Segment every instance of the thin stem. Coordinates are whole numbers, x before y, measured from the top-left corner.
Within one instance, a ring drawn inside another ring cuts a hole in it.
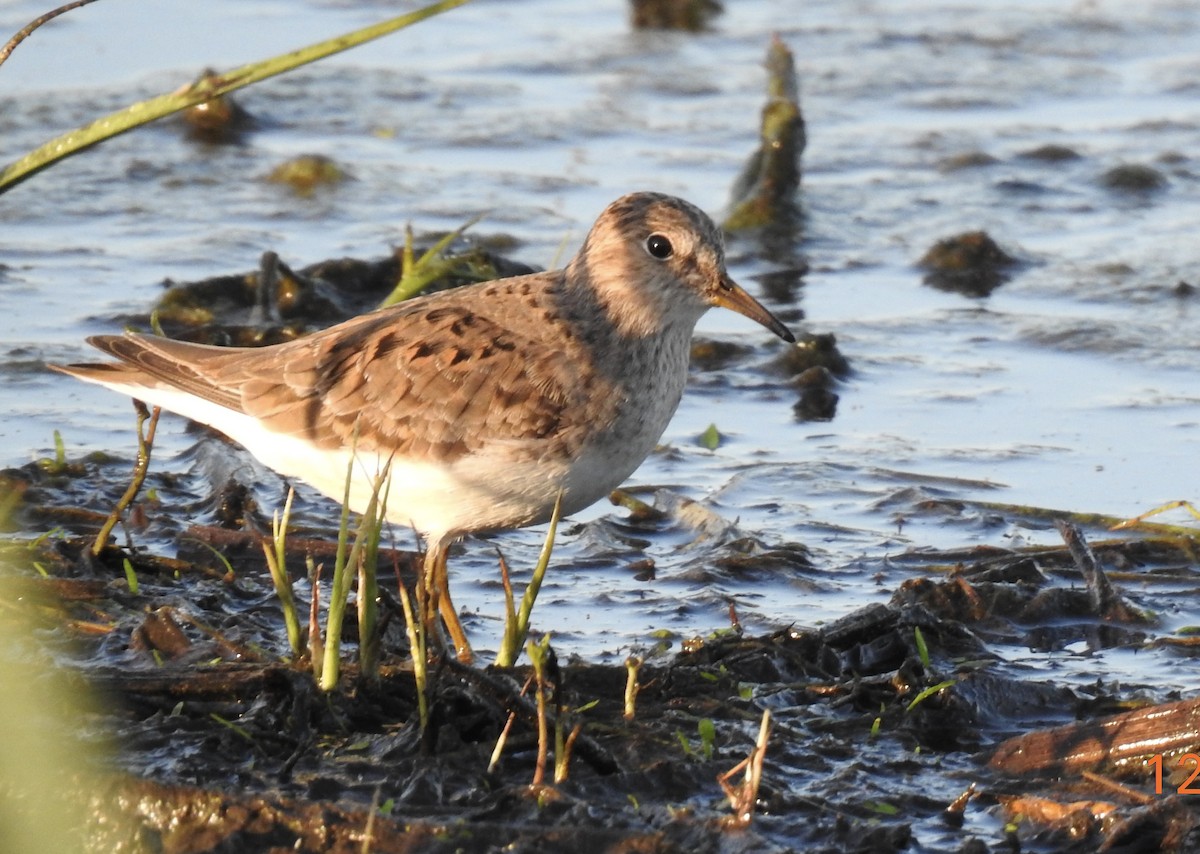
[[[420,731],[425,732],[428,723],[427,674],[427,648],[425,624],[414,611],[412,600],[397,572],[399,595],[403,612],[413,665],[414,682],[417,694]]]
[[[514,618],[511,605],[511,594],[506,590],[506,601],[508,605],[504,635],[496,659],[496,666],[509,667],[514,665],[527,636],[533,608],[549,564],[561,512],[562,491],[560,490],[555,502],[545,540],[532,576],[524,591],[520,608]]]
[[[633,720],[636,714],[636,700],[641,686],[638,680],[639,671],[644,661],[640,656],[631,655],[626,659],[627,677],[624,698],[624,719]]]
[[[319,620],[320,610],[320,580],[322,565],[314,563],[311,556],[307,556],[306,561],[311,593],[309,619],[309,654],[314,680],[320,683],[324,652]]]
[[[152,415],[141,400],[133,400],[137,415],[138,454],[131,480],[125,492],[99,531],[91,549],[93,555],[98,556],[103,552],[112,531],[125,511],[132,503],[140,491],[148,471],[155,433],[161,409],[155,406]],[[144,426],[149,418],[149,427]]]
[[[324,658],[318,682],[322,690],[329,691],[336,687],[340,672],[340,635],[349,588],[349,573],[346,568],[348,562],[349,524],[349,504],[355,459],[353,451],[358,439],[356,430],[351,457],[348,463],[338,534],[333,577],[326,619]]]
[[[382,535],[391,480],[387,473],[390,468],[390,459],[381,474],[383,492],[375,515],[364,518],[363,523],[367,529],[367,541],[358,563],[358,580],[357,599],[358,609],[360,674],[366,679],[375,679],[378,675],[380,640],[378,629],[378,588],[377,581],[378,551]],[[381,487],[377,481],[376,490]]]
[[[526,647],[535,675],[535,694],[537,714],[538,745],[534,775],[531,785],[536,788],[543,784],[549,749],[549,729],[547,715],[547,691],[546,666],[550,637],[546,634],[540,643],[528,642]]]
[[[38,28],[49,21],[71,10],[90,4],[97,0],[75,0],[75,2],[68,3],[42,15],[35,19],[15,34],[0,50],[0,64],[4,63],[19,44],[32,34]]]
[[[282,608],[290,647],[295,658],[299,658],[303,652],[302,634],[291,582],[286,570],[286,539],[295,490],[290,488],[281,517],[277,511],[273,517],[272,524],[272,542],[263,541],[262,545],[274,586]]]

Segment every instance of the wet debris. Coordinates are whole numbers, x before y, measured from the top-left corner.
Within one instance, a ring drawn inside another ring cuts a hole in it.
[[[490,850],[501,844],[520,850],[730,851],[737,850],[861,850],[868,833],[883,846],[936,844],[916,828],[921,818],[940,816],[943,827],[982,827],[970,813],[1005,808],[1024,845],[1070,832],[1085,851],[1139,832],[1150,845],[1183,852],[1200,815],[1193,801],[1134,803],[1106,791],[1021,792],[1018,777],[1082,775],[1084,767],[1116,774],[1112,760],[1084,761],[1091,744],[1164,753],[1163,791],[1179,785],[1176,755],[1197,749],[1200,700],[1175,700],[1084,723],[1060,723],[1097,706],[1064,686],[1007,672],[985,643],[1015,618],[1007,601],[1028,601],[1078,564],[1068,545],[1036,555],[976,550],[977,562],[942,580],[916,579],[889,604],[873,604],[813,630],[788,628],[760,637],[746,636],[731,608],[731,629],[688,641],[679,655],[657,648],[639,659],[631,714],[626,666],[559,662],[552,675],[551,721],[564,714],[580,721],[568,780],[529,787],[538,759],[537,704],[521,691],[531,668],[485,670],[445,660],[434,667],[429,733],[415,726],[416,695],[401,636],[385,636],[380,678],[363,683],[349,665],[342,689],[324,695],[302,667],[278,663],[278,638],[261,648],[247,641],[280,622],[252,533],[210,527],[205,535],[240,568],[221,580],[191,570],[151,575],[144,557],[113,549],[85,567],[86,543],[40,543],[36,558],[52,578],[5,577],[5,601],[18,581],[42,591],[16,600],[38,611],[44,639],[57,627],[75,636],[70,665],[107,699],[106,717],[119,729],[120,754],[108,783],[62,794],[91,804],[91,851],[151,842],[153,850],[360,851],[365,838],[379,851]],[[814,558],[803,546],[765,546],[748,539],[704,507],[659,496],[671,520],[723,545],[719,571],[746,577],[810,572]],[[872,779],[899,781],[920,774],[952,774],[965,780],[957,798],[888,797],[892,811],[874,810],[847,770],[858,767]],[[128,556],[145,575],[142,594],[130,595],[118,566]],[[289,544],[324,561],[336,544],[298,540]],[[511,715],[515,720],[499,761],[488,770],[495,739]],[[1049,720],[1061,724],[1012,739],[995,739]],[[1120,591],[1081,592],[1097,608]],[[1131,758],[1120,778],[1144,792]],[[1115,547],[1105,543],[1092,556],[1111,565]],[[757,788],[743,784],[742,769],[755,768]],[[968,755],[983,750],[993,761],[980,767]],[[735,812],[720,802],[723,783]]]
[[[784,349],[771,363],[770,368],[773,372],[789,377],[792,386],[799,390],[799,398],[793,406],[793,411],[797,419],[803,421],[829,421],[835,417],[839,396],[834,390],[839,381],[850,374],[850,363],[837,347],[836,337],[830,333],[806,333],[801,336],[795,345]]]
[[[974,297],[986,296],[1009,279],[1018,263],[1017,259],[1005,252],[990,235],[983,231],[972,231],[939,240],[919,259],[918,266],[925,270],[924,283],[940,290],[951,291]]]
[[[1073,148],[1059,144],[1047,144],[1019,152],[1016,156],[1023,159],[1039,161],[1046,163],[1061,163],[1080,159],[1083,157]]]
[[[130,644],[132,650],[157,654],[169,659],[179,658],[189,651],[193,645],[174,616],[174,610],[168,607],[162,607],[147,614],[144,620],[132,633]]]
[[[940,172],[947,173],[975,169],[997,165],[1001,161],[992,155],[982,151],[969,151],[947,157],[940,161],[937,168]]]
[[[131,779],[117,779],[91,797],[98,811],[115,804],[121,815],[97,822],[94,850],[186,852],[213,851],[291,851],[330,854],[360,854],[364,851],[402,853],[424,852],[509,850],[518,851],[662,851],[668,835],[661,831],[638,832],[618,827],[590,827],[585,834],[568,825],[545,827],[506,820],[503,802],[492,807],[493,817],[465,824],[455,820],[413,820],[405,816],[392,816],[378,804],[365,803],[347,807],[328,802],[291,797],[250,795]],[[545,812],[562,814],[577,805],[570,803],[547,807]],[[519,803],[519,793],[508,793],[509,802]]]
[[[750,158],[733,185],[729,214],[722,226],[731,232],[772,227],[790,231],[801,217],[796,197],[801,182],[801,159],[806,143],[806,128],[799,101],[799,85],[792,53],[776,35],[768,48],[766,64],[768,72],[767,99],[761,115],[759,147]]]
[[[128,475],[127,461],[73,461],[60,454],[1,474],[17,530],[58,529],[52,536],[3,540],[0,613],[24,612],[37,630],[26,640],[62,665],[79,694],[89,687],[105,702],[85,720],[87,739],[110,731],[117,745],[103,785],[70,783],[55,791],[89,806],[91,850],[362,851],[480,850],[749,851],[892,850],[899,845],[966,852],[1007,845],[1025,850],[1112,850],[1135,841],[1147,850],[1194,851],[1200,808],[1188,789],[1189,753],[1200,753],[1200,697],[1150,696],[1142,685],[1064,683],[1052,671],[1015,666],[993,644],[1058,650],[1075,643],[1147,650],[1154,624],[1126,598],[1126,578],[1142,588],[1160,572],[1194,588],[1199,534],[1162,525],[1146,538],[1087,540],[1082,532],[1109,528],[1111,520],[1078,516],[1060,527],[1064,545],[1006,549],[986,547],[890,554],[887,571],[907,572],[889,604],[874,603],[812,630],[795,625],[753,637],[742,622],[756,594],[729,601],[729,626],[688,640],[656,633],[653,644],[594,665],[559,657],[540,702],[526,690],[533,669],[465,667],[452,660],[431,662],[428,727],[422,731],[409,649],[396,599],[415,582],[414,554],[379,549],[379,608],[393,620],[379,638],[380,674],[369,681],[349,658],[336,691],[321,692],[303,660],[287,657],[280,608],[264,564],[261,531],[159,523],[162,506],[179,505],[179,485],[158,480],[159,504],[146,510],[153,548],[109,546],[93,557],[90,546],[100,521],[70,514],[73,504],[114,501]],[[694,582],[723,584],[735,579],[814,591],[831,582],[817,551],[795,543],[760,543],[711,507],[660,490],[653,508],[625,496],[642,527],[624,522],[624,550],[643,557],[651,531],[668,533],[682,549],[696,549]],[[929,513],[1034,518],[1044,528],[1065,514],[941,499],[930,489]],[[297,528],[288,536],[288,567],[332,562],[336,533]],[[538,734],[559,720],[572,732],[570,746],[548,748]],[[551,784],[546,754],[570,754],[569,774]],[[301,577],[295,595],[316,600],[310,578]],[[343,643],[357,644],[357,619],[344,625]],[[79,738],[79,719],[55,725]],[[628,657],[638,659],[631,697]],[[653,577],[653,561],[629,569]],[[1195,652],[1170,649],[1184,664]],[[531,786],[541,762],[546,778]],[[218,470],[213,493],[229,472]]]
[[[637,29],[668,29],[698,32],[707,28],[713,18],[724,11],[721,3],[716,0],[630,0],[632,25]]]
[[[1092,612],[1102,619],[1111,622],[1142,624],[1149,624],[1154,621],[1143,612],[1127,603],[1110,581],[1078,526],[1060,519],[1056,524],[1086,585]]]
[[[1100,177],[1100,184],[1105,188],[1112,191],[1132,195],[1146,195],[1166,188],[1169,182],[1164,174],[1154,167],[1142,164],[1121,164],[1105,171]]]
[[[230,95],[226,94],[213,97],[184,111],[179,115],[190,139],[209,144],[237,144],[242,142],[246,134],[259,126],[257,120]],[[188,90],[213,90],[223,83],[223,78],[211,68],[203,71],[189,86]]]
[[[324,260],[295,271],[273,252],[265,252],[256,271],[182,283],[166,281],[166,291],[149,316],[128,318],[130,322],[144,327],[156,322],[170,337],[223,345],[260,346],[292,339],[314,328],[322,328],[375,308],[392,291],[402,275],[403,251],[399,248],[391,255],[374,261],[349,258]],[[460,240],[444,251],[443,273],[425,289],[430,291],[536,271],[528,266],[505,258],[472,241]]]
[[[1034,774],[1060,776],[1087,770],[1119,775],[1147,781],[1161,789],[1163,785],[1182,788],[1187,778],[1198,766],[1189,767],[1182,757],[1200,752],[1200,697],[1187,700],[1149,705],[1126,713],[1029,733],[1006,740],[995,749],[989,761],[990,767],[1008,774]],[[1192,793],[1200,794],[1199,784]]]
[[[834,375],[825,367],[812,367],[795,378],[794,385],[800,389],[799,399],[793,404],[793,414],[798,421],[831,421],[835,418],[839,395],[831,389],[836,381]]]
[[[727,341],[697,337],[693,339],[691,346],[690,364],[695,369],[706,372],[721,370],[752,355],[754,351],[752,347]]]
[[[772,362],[770,367],[773,372],[795,379],[815,368],[824,369],[837,379],[843,379],[850,375],[850,362],[838,348],[836,336],[831,333],[804,333],[799,338],[795,345],[784,349]]]
[[[727,545],[723,554],[713,558],[713,565],[732,577],[752,578],[756,576],[773,576],[779,578],[788,578],[797,573],[805,573],[816,569],[808,548],[801,543],[789,543],[776,546],[766,546],[752,538],[742,538]]]
[[[340,165],[330,157],[318,154],[302,154],[281,163],[272,169],[265,179],[270,183],[286,185],[295,195],[304,198],[311,197],[317,190],[338,185],[350,179],[349,173]]]
[[[949,580],[938,584],[925,577],[904,581],[891,600],[898,608],[919,604],[934,614],[973,626],[983,637],[996,639],[1007,637],[1035,650],[1059,650],[1081,641],[1096,649],[1146,644],[1145,628],[1152,623],[1140,610],[1128,604],[1109,579],[1096,556],[1075,526],[1064,525],[1062,531],[1068,546],[1031,556],[983,558],[957,569]],[[1085,588],[1051,585],[1049,574],[1051,568],[1059,572],[1070,567],[1082,576]],[[1105,557],[1111,561],[1119,546],[1108,543]]]

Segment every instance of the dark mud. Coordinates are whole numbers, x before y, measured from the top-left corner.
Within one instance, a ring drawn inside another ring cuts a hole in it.
[[[1094,649],[1145,649],[1162,642],[1188,667],[1200,649],[1189,635],[1156,640],[1156,616],[1130,603],[1118,578],[1195,583],[1199,537],[1174,532],[1087,544],[1078,526],[1065,525],[1063,547],[901,555],[914,572],[887,604],[871,605],[813,631],[789,626],[765,636],[745,637],[732,610],[729,630],[685,643],[683,653],[647,652],[632,717],[626,717],[627,668],[572,660],[561,647],[549,708],[568,730],[578,726],[564,780],[538,784],[537,706],[522,689],[530,670],[468,667],[442,659],[432,669],[430,724],[422,731],[396,585],[412,583],[413,555],[389,550],[379,557],[384,664],[378,679],[361,679],[351,657],[338,690],[322,694],[303,662],[288,663],[281,615],[261,553],[261,521],[254,512],[229,512],[228,496],[212,496],[207,524],[166,523],[173,478],[151,475],[156,496],[131,512],[133,538],[154,548],[109,546],[93,558],[90,537],[105,514],[78,509],[120,492],[127,461],[47,461],[4,473],[10,525],[55,532],[36,541],[9,541],[0,599],[32,624],[37,644],[94,703],[56,737],[112,745],[109,758],[91,760],[91,777],[68,777],[59,790],[66,803],[80,803],[89,851],[685,851],[1098,850],[1192,850],[1200,841],[1200,807],[1182,757],[1200,751],[1200,703],[1149,696],[1103,679],[1081,689],[1034,671],[1016,675],[995,651],[1009,645],[1060,650],[1082,640]],[[764,711],[773,721],[750,820],[739,822],[717,779],[751,755]],[[300,531],[289,542],[291,566],[333,554],[333,531]],[[489,758],[511,715],[513,723],[499,763],[489,771]],[[638,522],[651,537],[663,514],[643,514]]]

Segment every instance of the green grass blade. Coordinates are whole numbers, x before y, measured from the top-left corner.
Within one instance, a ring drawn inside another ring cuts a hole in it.
[[[123,558],[123,567],[129,591],[132,595],[137,595],[139,591],[139,584],[135,569],[128,558]]]
[[[348,593],[350,573],[347,569],[350,522],[349,501],[356,457],[352,454],[348,465],[339,527],[333,579],[331,583],[327,613],[323,662],[320,667],[319,683],[321,690],[330,691],[336,687],[340,674],[340,637]],[[357,445],[357,429],[352,444],[352,451]]]
[[[506,619],[505,631],[496,660],[496,666],[503,667],[513,666],[525,642],[531,619],[532,610],[549,564],[560,516],[562,495],[560,491],[555,503],[545,540],[538,561],[531,578],[525,589],[519,611],[516,615],[515,623],[510,619]]]
[[[400,279],[392,291],[381,303],[380,307],[385,307],[408,299],[420,293],[434,281],[453,272],[463,261],[459,258],[442,256],[442,252],[467,229],[479,221],[483,215],[476,215],[458,228],[444,236],[423,254],[420,259],[414,260],[412,228],[406,228],[406,241],[402,258],[402,269]]]
[[[918,705],[930,697],[935,695],[941,691],[954,686],[957,680],[950,679],[929,687],[923,690],[910,702],[906,708],[906,712],[910,712]]]
[[[337,685],[340,674],[340,637],[348,600],[351,580],[357,575],[355,569],[363,565],[377,547],[383,522],[380,500],[380,494],[390,469],[390,462],[385,464],[381,472],[373,479],[371,496],[356,528],[354,541],[348,552],[346,548],[348,540],[350,483],[356,458],[352,457],[348,470],[342,521],[339,530],[338,547],[326,624],[325,654],[320,683],[321,690],[332,691]]]
[[[427,648],[423,623],[414,610],[412,602],[403,583],[399,582],[398,587],[412,659],[414,680],[417,694],[420,729],[424,733],[428,724],[427,671]]]
[[[914,639],[920,661],[926,672],[930,671],[932,666],[931,660],[927,645],[919,626],[914,626]]]
[[[303,638],[291,582],[286,570],[286,540],[295,491],[289,488],[281,518],[277,512],[272,521],[272,544],[263,543],[264,552],[275,589],[283,611],[289,644],[294,657],[298,659],[303,653]]]
[[[389,459],[377,477],[374,486],[375,494],[380,496],[378,507],[373,515],[364,517],[366,543],[362,557],[358,564],[358,588],[357,592],[359,633],[359,654],[360,672],[364,678],[374,679],[378,677],[380,642],[378,630],[378,600],[379,596],[377,580],[378,556],[386,514],[386,510],[391,483]]]

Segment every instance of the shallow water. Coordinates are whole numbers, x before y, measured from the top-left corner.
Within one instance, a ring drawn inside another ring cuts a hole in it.
[[[482,210],[490,213],[475,230],[516,236],[515,258],[544,267],[574,248],[599,210],[617,194],[644,187],[680,194],[717,214],[756,137],[768,38],[777,31],[796,56],[809,135],[804,181],[805,227],[792,246],[766,251],[752,238],[730,242],[731,272],[759,294],[761,275],[807,263],[811,271],[766,300],[800,331],[833,332],[853,367],[832,423],[797,423],[792,389],[760,369],[780,348],[741,317],[711,313],[699,333],[754,346],[755,356],[727,371],[699,372],[663,440],[672,450],[650,458],[632,481],[699,501],[769,547],[797,541],[811,548],[816,569],[734,577],[706,571],[715,550],[683,523],[650,532],[648,548],[612,540],[624,512],[600,505],[567,524],[536,621],[568,650],[593,659],[621,655],[662,628],[684,637],[725,626],[731,599],[749,629],[822,622],[887,596],[910,573],[887,559],[911,547],[1058,541],[1056,532],[988,518],[956,520],[913,512],[922,497],[986,500],[1125,515],[1195,493],[1200,422],[1198,297],[1177,294],[1178,281],[1197,283],[1195,223],[1200,220],[1200,180],[1194,151],[1200,120],[1200,9],[1187,2],[1129,4],[737,2],[705,34],[631,33],[622,3],[477,2],[381,42],[238,95],[264,125],[240,146],[201,146],[167,123],[123,137],[43,173],[0,199],[0,408],[0,464],[18,464],[47,453],[58,429],[73,456],[96,448],[132,456],[131,414],[125,401],[44,370],[44,363],[85,358],[85,335],[119,328],[121,315],[147,310],[164,279],[190,280],[253,268],[268,247],[295,266],[342,255],[377,257],[399,242],[406,221],[421,230],[453,227]],[[228,68],[389,15],[385,4],[295,3],[172,3],[98,5],[72,13],[33,36],[0,71],[0,126],[6,159],[130,100],[177,88],[207,65]],[[982,227],[1024,264],[1011,281],[984,300],[924,287],[915,262],[936,239]],[[467,625],[486,650],[498,635],[494,544],[519,568],[533,562],[542,531],[505,534],[454,559],[457,604],[480,614]],[[328,154],[353,173],[352,182],[303,200],[262,179],[277,162],[300,152]],[[1105,189],[1100,175],[1119,163],[1151,164],[1167,178],[1163,189],[1138,195]],[[185,471],[194,437],[176,420],[160,432],[157,467]],[[43,9],[25,0],[0,7],[0,29],[10,33]],[[1044,144],[1067,145],[1081,157],[1057,164],[1022,156]],[[979,151],[994,157],[992,165],[947,169],[952,158]],[[629,565],[649,555],[656,563],[655,581],[636,581]],[[727,437],[714,453],[695,440],[711,422]],[[267,503],[281,487],[263,474]],[[1120,655],[1105,664],[1128,674]]]

